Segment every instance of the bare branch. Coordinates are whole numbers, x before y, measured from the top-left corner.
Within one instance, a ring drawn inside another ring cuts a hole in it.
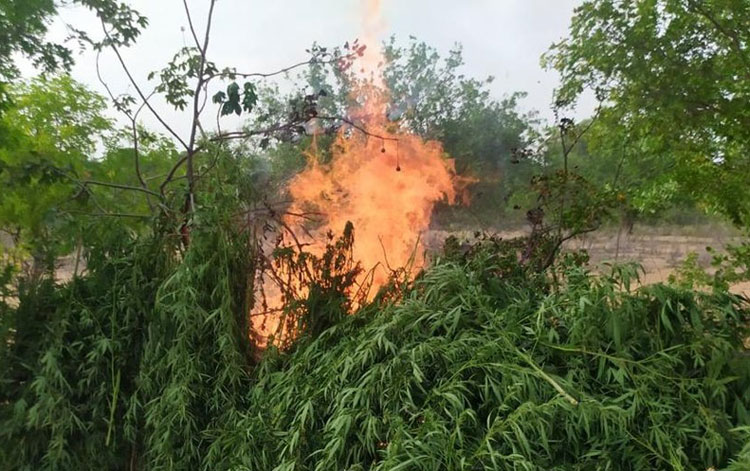
[[[568,152],[570,152],[584,135],[589,131],[595,122],[598,118],[601,112],[602,108],[602,104],[600,101],[593,116],[591,117],[589,122],[585,128],[579,133],[577,135],[568,148]]]
[[[175,163],[168,173],[165,179],[160,186],[160,190],[161,196],[164,196],[164,190],[167,184],[171,182],[174,178],[174,174],[179,168],[181,166],[187,161],[187,154],[185,154]]]
[[[351,120],[347,118],[339,116],[316,116],[315,118],[322,120],[333,121],[339,121],[343,122],[359,131],[368,136],[377,138],[383,140],[398,142],[399,140],[398,138],[388,137],[373,133],[369,131],[365,128],[357,124]]]
[[[276,125],[256,130],[244,131],[231,131],[216,135],[210,138],[210,141],[215,142],[236,139],[246,139],[255,136],[268,134],[292,128],[297,126],[297,123],[283,123],[285,124]]]
[[[167,131],[174,137],[175,137],[180,144],[187,149],[188,147],[184,141],[164,120],[149,102],[147,96],[142,91],[133,77],[117,47],[111,39],[104,22],[102,20],[102,27],[105,35],[109,40],[110,47],[113,50],[129,80],[146,106]]]
[[[351,53],[342,56],[326,60],[321,60],[314,58],[299,62],[287,67],[268,73],[255,72],[249,73],[243,73],[224,71],[218,72],[207,77],[206,83],[215,78],[226,77],[233,77],[252,78],[250,77],[267,78],[279,75],[284,74],[293,70],[307,65],[320,64],[330,64],[342,60],[355,58],[358,55],[355,53]]]
[[[139,140],[137,126],[137,120],[138,116],[144,107],[146,102],[143,102],[133,115],[131,119],[132,134],[133,138],[135,172],[140,183],[143,188],[147,188],[147,185],[142,175],[140,167],[140,163]],[[152,91],[147,98],[150,98],[156,91]],[[150,199],[149,204],[150,206]]]
[[[89,185],[93,185],[109,187],[121,189],[142,192],[154,196],[161,198],[160,194],[145,188],[122,184],[89,180],[76,180],[79,184],[84,186]]]
[[[187,150],[186,162],[187,166],[188,194],[188,209],[192,210],[193,206],[194,192],[194,170],[193,159],[195,152],[194,148],[199,125],[199,120],[202,107],[200,97],[204,82],[204,74],[213,16],[216,0],[211,0],[207,20],[205,34],[202,48],[199,46],[201,56],[198,71],[198,80],[194,93],[193,114],[193,118]]]
[[[130,213],[123,213],[101,212],[95,213],[77,210],[66,210],[64,211],[73,214],[79,214],[91,216],[106,217],[136,218],[147,219],[152,218],[152,215],[146,215]]]
[[[105,89],[112,102],[116,104],[117,100],[109,86],[104,80],[101,74],[100,67],[100,60],[101,50],[98,50],[96,55],[95,62],[95,68],[98,80],[102,85]],[[129,119],[132,119],[130,114],[127,110],[123,108],[122,111]]]
[[[187,18],[189,26],[190,31],[197,48],[203,53],[200,42],[198,39],[192,20],[190,11],[187,2],[187,0],[183,0],[183,3]]]
[[[348,125],[366,135],[372,137],[386,141],[398,142],[399,138],[390,137],[370,132],[362,126],[355,123],[348,118],[337,116],[317,116],[309,120],[280,124],[256,130],[242,131],[232,131],[216,134],[208,140],[215,142],[237,139],[246,139],[254,136],[272,134],[270,133],[291,129],[314,119],[318,119],[328,121],[339,121]],[[203,148],[198,146],[195,150],[196,153]],[[183,162],[177,162],[180,164]]]

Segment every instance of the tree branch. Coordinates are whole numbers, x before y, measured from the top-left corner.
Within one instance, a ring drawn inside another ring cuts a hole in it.
[[[383,140],[398,142],[399,140],[398,138],[388,137],[373,133],[367,130],[367,129],[347,118],[339,116],[316,116],[315,118],[322,120],[333,121],[340,121],[356,129],[364,134],[368,136],[377,138]]]
[[[175,163],[168,173],[164,181],[160,185],[160,191],[162,198],[164,195],[164,190],[167,184],[171,182],[174,178],[174,173],[178,170],[180,166],[186,162],[187,158],[187,154],[185,154]]]
[[[144,101],[136,111],[133,115],[131,122],[133,139],[134,153],[134,162],[136,175],[140,183],[143,188],[147,188],[147,185],[142,175],[140,167],[140,154],[138,146],[139,144],[139,140],[137,126],[137,118],[146,103]],[[156,92],[151,92],[148,98],[149,98]]]
[[[153,107],[149,102],[148,99],[136,82],[129,70],[117,47],[106,29],[106,25],[102,19],[102,28],[111,48],[114,52],[119,61],[131,84],[132,84],[136,91],[147,107],[155,117],[170,134],[177,139],[180,144],[187,149],[188,147],[184,141],[166,122]]]
[[[356,57],[357,53],[349,53],[349,54],[326,60],[321,60],[314,58],[299,62],[287,67],[268,73],[255,72],[251,73],[242,73],[226,71],[221,71],[207,77],[206,83],[215,78],[226,77],[237,77],[248,78],[252,77],[267,78],[286,73],[303,66],[317,64],[329,64],[346,59],[352,59]]]
[[[76,180],[80,185],[84,186],[89,185],[93,185],[109,187],[140,192],[160,198],[162,198],[160,194],[145,188],[122,184],[89,180]]]
[[[187,18],[190,30],[196,46],[201,53],[205,53],[204,52],[201,47],[200,41],[198,39],[192,20],[190,11],[187,2],[187,0],[183,0],[183,3]]]
[[[207,20],[203,44],[202,49],[199,45],[201,55],[197,78],[198,80],[195,88],[193,104],[193,117],[186,157],[188,189],[188,210],[191,212],[194,204],[194,186],[195,182],[194,175],[194,164],[193,159],[195,152],[195,145],[197,132],[198,132],[201,109],[200,100],[201,90],[203,89],[206,58],[210,37],[213,16],[216,0],[211,0]]]
[[[73,214],[79,214],[91,216],[104,217],[110,217],[133,218],[148,219],[154,217],[151,215],[146,215],[130,213],[123,213],[101,212],[95,213],[83,211],[75,210],[66,210],[64,211]]]

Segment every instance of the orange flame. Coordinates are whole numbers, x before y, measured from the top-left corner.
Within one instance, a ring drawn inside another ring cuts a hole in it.
[[[470,180],[456,175],[454,160],[445,157],[441,142],[423,140],[419,137],[400,130],[386,118],[387,99],[381,75],[376,73],[382,60],[380,52],[369,46],[363,60],[365,77],[356,93],[362,104],[358,109],[350,110],[350,116],[360,129],[345,126],[340,129],[333,145],[332,157],[328,163],[321,163],[314,144],[308,155],[307,168],[291,180],[288,190],[293,201],[288,212],[297,214],[314,212],[321,215],[321,222],[313,231],[294,228],[300,220],[290,215],[284,219],[286,227],[294,231],[294,239],[305,245],[305,250],[317,256],[324,254],[329,232],[340,235],[347,222],[352,222],[355,230],[353,257],[365,269],[357,281],[360,286],[370,284],[370,299],[389,281],[394,269],[406,268],[412,277],[426,265],[420,237],[429,227],[432,211],[437,201],[446,200],[453,205]],[[262,282],[266,300],[265,313],[255,311],[252,316],[253,333],[257,343],[263,346],[270,335],[283,338],[293,334],[282,332],[280,314],[283,302],[281,291],[265,278]],[[377,43],[376,35],[382,27],[379,14],[380,0],[365,0],[368,14],[365,26],[365,36],[370,46]]]

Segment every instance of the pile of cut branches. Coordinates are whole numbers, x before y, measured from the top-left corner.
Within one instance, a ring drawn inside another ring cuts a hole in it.
[[[208,213],[200,215],[203,226],[194,229],[188,250],[175,250],[177,241],[155,235],[126,241],[117,230],[88,256],[86,275],[61,286],[49,280],[22,286],[17,303],[0,303],[0,368],[0,460],[8,469],[249,470],[388,470],[481,469],[586,471],[605,470],[750,470],[750,353],[743,346],[750,311],[746,300],[721,290],[705,293],[662,284],[631,291],[635,271],[619,266],[606,276],[588,274],[579,256],[562,257],[555,266],[556,277],[518,265],[518,244],[486,240],[465,251],[450,250],[395,300],[387,296],[349,316],[301,310],[294,311],[307,330],[283,351],[268,350],[259,364],[248,342],[249,282],[252,262],[247,239],[233,231],[231,222]],[[303,303],[321,309],[341,309],[340,303]]]
[[[248,469],[308,470],[377,469],[610,470],[750,470],[750,353],[741,345],[748,316],[747,301],[727,293],[702,294],[660,284],[630,291],[636,272],[630,267],[615,268],[609,276],[592,276],[571,257],[562,261],[563,288],[555,288],[541,276],[508,271],[509,257],[477,246],[470,255],[436,262],[400,303],[380,309],[364,309],[291,353],[269,357],[256,373],[247,412],[214,446],[235,450],[235,460],[224,463]]]

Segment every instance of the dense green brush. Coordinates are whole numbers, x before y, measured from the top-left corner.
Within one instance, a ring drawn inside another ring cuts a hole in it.
[[[2,396],[9,403],[0,402],[0,443],[0,460],[10,469],[86,469],[91,467],[114,468],[130,451],[130,442],[134,440],[141,420],[135,413],[138,402],[134,372],[138,370],[142,354],[143,333],[155,290],[169,263],[160,240],[147,238],[137,243],[117,230],[101,241],[103,247],[95,247],[89,260],[90,275],[60,287],[47,279],[38,285],[21,285],[19,307],[2,311],[2,321],[12,329],[6,338],[13,344],[2,358]]]
[[[3,469],[283,470],[447,469],[578,470],[661,470],[750,469],[750,393],[750,358],[742,343],[748,313],[745,301],[726,292],[707,294],[661,285],[629,292],[630,270],[616,269],[611,276],[593,277],[575,263],[558,264],[556,282],[518,268],[513,251],[477,250],[434,263],[397,304],[370,305],[321,332],[304,333],[287,352],[269,352],[257,367],[246,343],[248,256],[247,240],[228,229],[232,225],[210,214],[200,214],[202,224],[192,231],[190,249],[178,256],[171,239],[151,236],[129,241],[116,232],[89,261],[87,276],[61,286],[46,282],[23,290],[18,308],[0,304],[6,342],[0,354],[0,460]]]
[[[121,227],[114,227],[111,236],[89,251],[87,275],[62,286],[47,280],[38,285],[22,286],[18,308],[0,304],[0,318],[9,347],[0,353],[0,469],[195,469],[201,464],[208,441],[205,435],[213,422],[225,420],[242,409],[237,403],[249,387],[246,323],[247,240],[221,228],[227,222],[203,213],[204,230],[193,230],[190,248],[180,255],[173,238],[154,236],[128,237]]]
[[[231,425],[216,446],[237,459],[225,461],[241,469],[318,470],[380,469],[384,470],[489,469],[528,470],[699,470],[724,467],[735,459],[734,471],[750,469],[747,446],[750,400],[750,358],[741,346],[741,317],[747,315],[738,299],[727,294],[709,296],[657,285],[630,294],[623,289],[632,274],[622,269],[612,277],[594,278],[577,267],[566,267],[565,288],[555,292],[521,276],[495,277],[501,270],[495,257],[480,257],[465,263],[437,262],[400,304],[360,313],[289,354],[270,357],[257,374],[249,409],[240,423]]]

